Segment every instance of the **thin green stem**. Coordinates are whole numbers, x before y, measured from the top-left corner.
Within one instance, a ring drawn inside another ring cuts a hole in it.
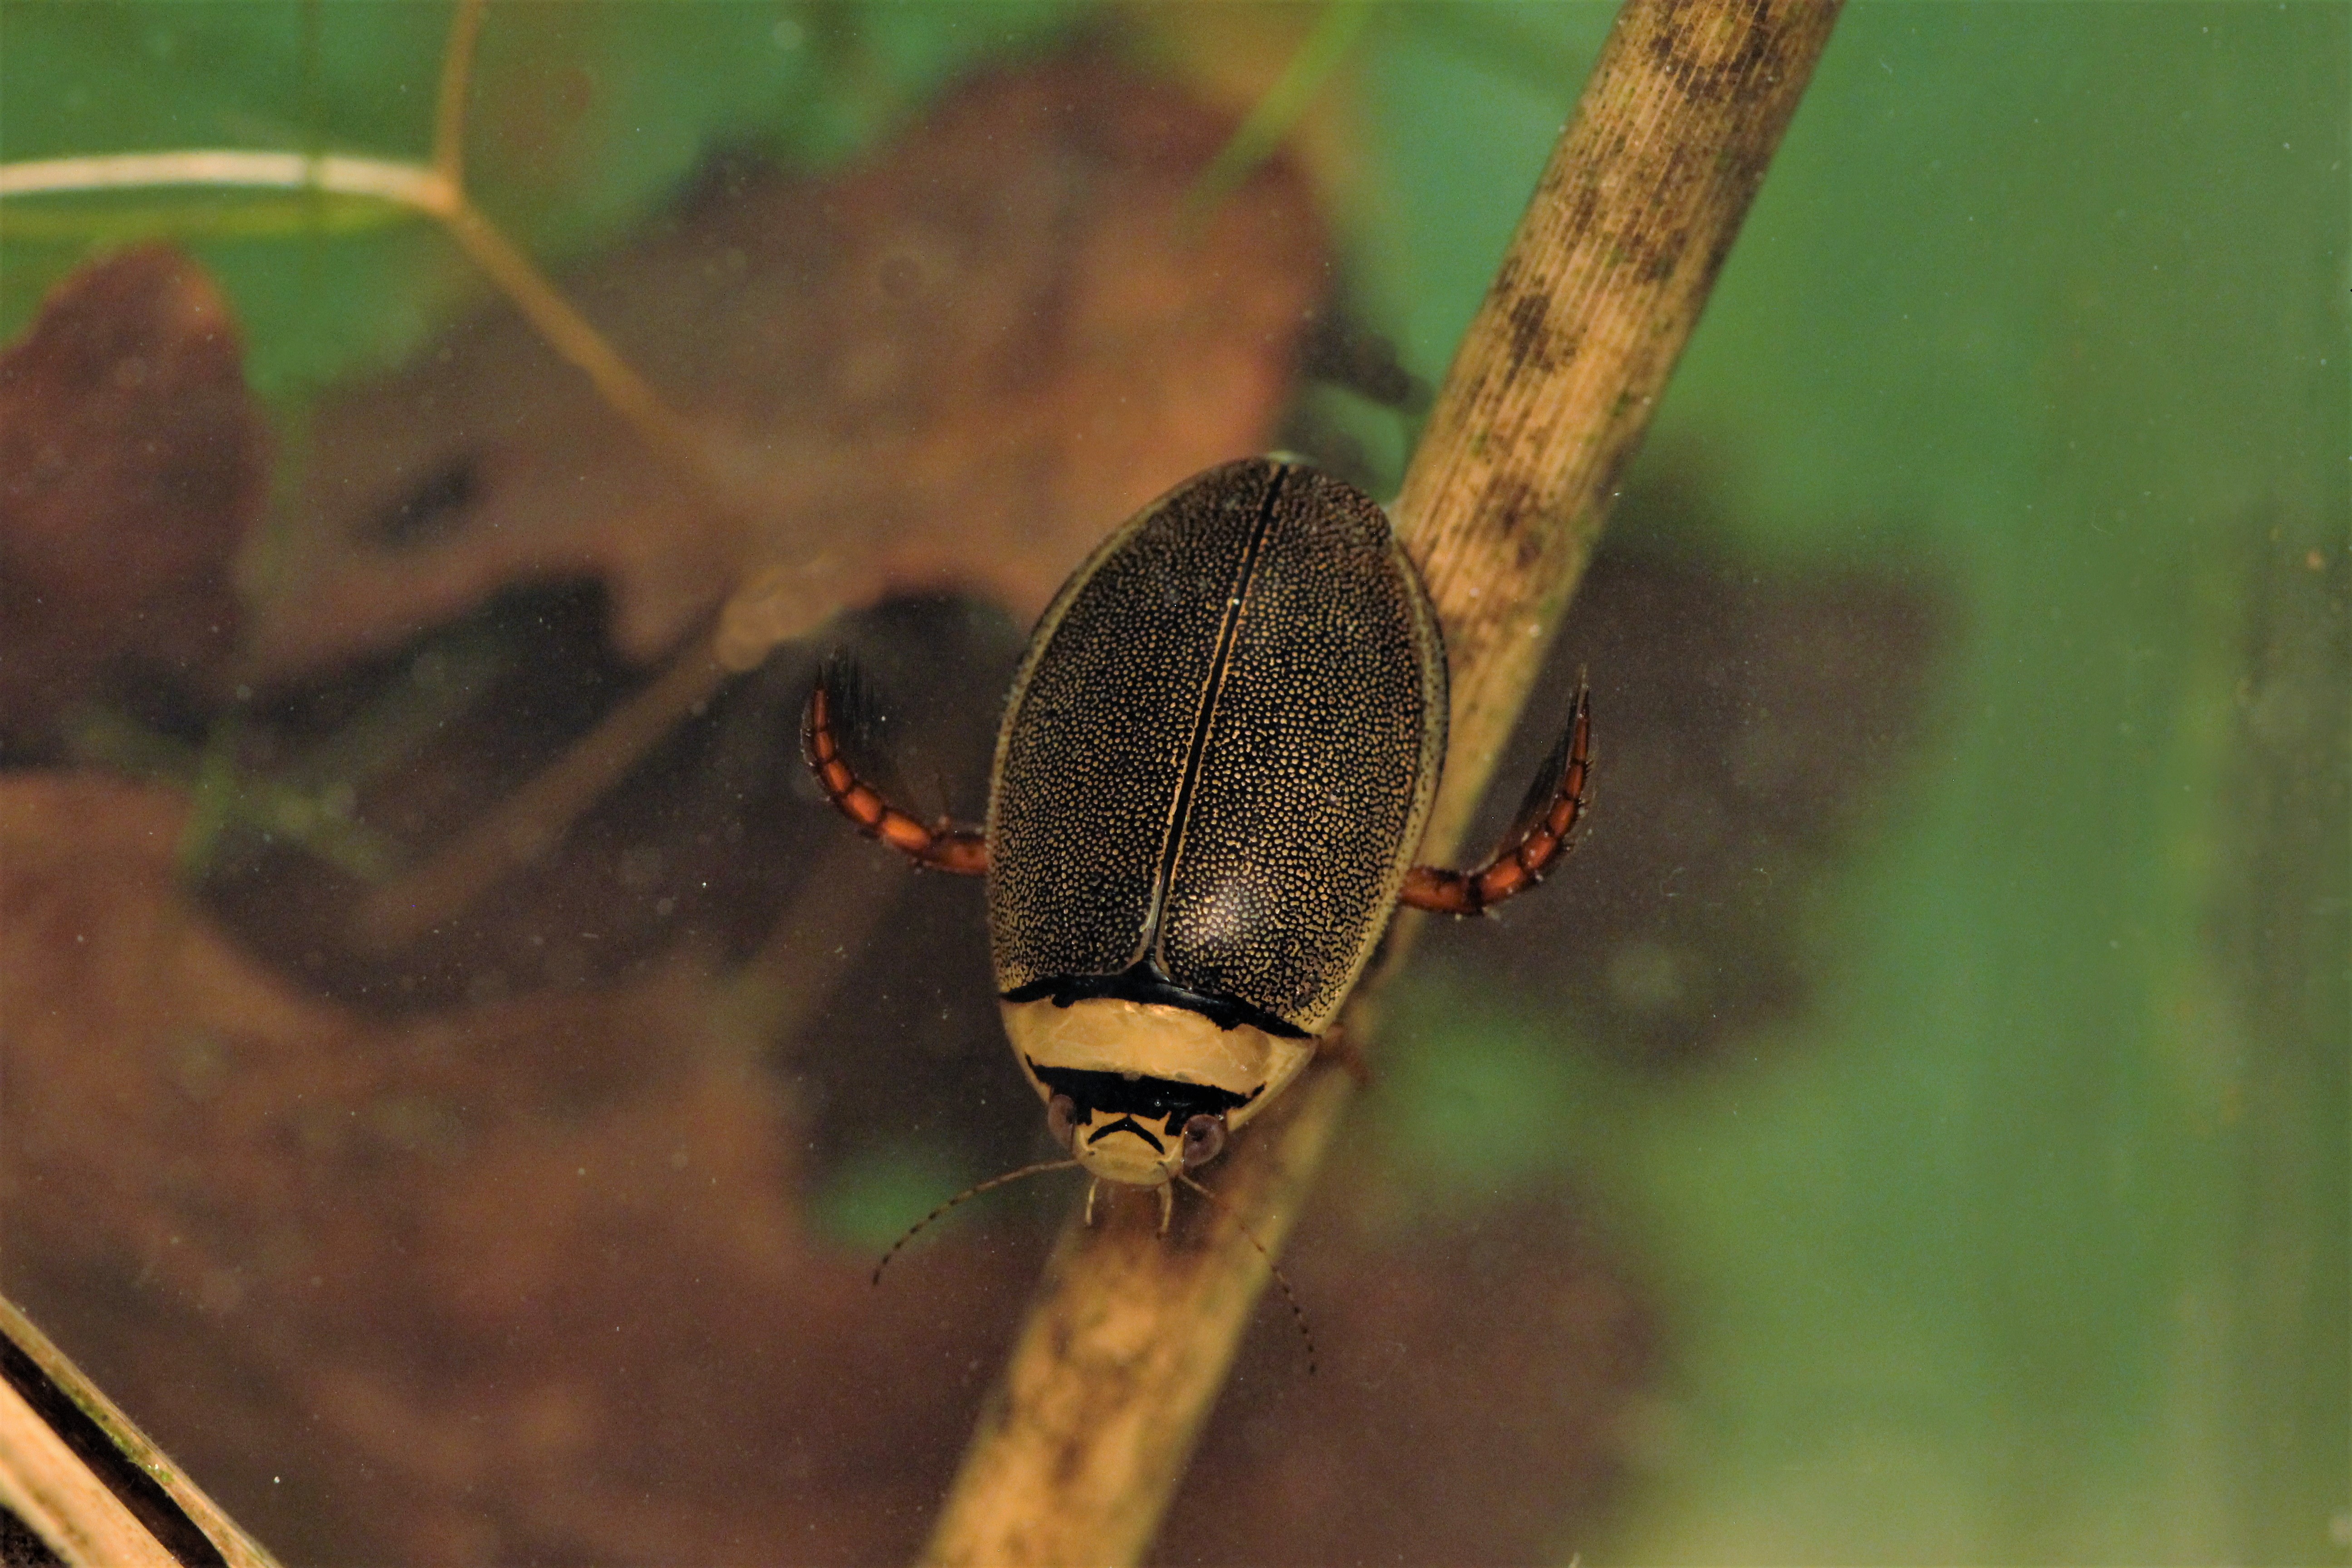
[[[1187,223],[1196,223],[1239,187],[1282,145],[1303,118],[1313,100],[1355,45],[1370,18],[1371,7],[1362,0],[1329,0],[1306,39],[1271,89],[1264,95],[1185,195],[1182,211]]]

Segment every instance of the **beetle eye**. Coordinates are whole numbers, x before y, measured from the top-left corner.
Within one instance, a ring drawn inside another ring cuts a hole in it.
[[[1066,1148],[1073,1142],[1077,1109],[1070,1097],[1058,1094],[1052,1097],[1047,1105],[1047,1119],[1049,1133],[1056,1143]]]
[[[1226,1134],[1226,1124],[1221,1117],[1201,1114],[1192,1117],[1185,1124],[1182,1135],[1182,1164],[1189,1168],[1204,1164],[1216,1158],[1223,1147]]]

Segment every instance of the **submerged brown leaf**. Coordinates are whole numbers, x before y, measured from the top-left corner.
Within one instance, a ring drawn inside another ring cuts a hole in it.
[[[705,979],[675,966],[628,988],[457,1010],[394,1029],[295,994],[242,956],[171,890],[171,853],[184,811],[168,794],[74,775],[17,775],[0,787],[0,1040],[10,1079],[0,1122],[7,1286],[246,1524],[292,1560],[699,1562],[892,1557],[909,1547],[979,1390],[940,1397],[1003,1325],[1025,1258],[1015,1255],[928,1281],[922,1295],[874,1296],[866,1259],[813,1239],[799,1217],[796,1119],[775,1081],[719,1037]]]
[[[741,581],[770,572],[774,623],[788,636],[893,591],[972,589],[1027,616],[1114,521],[1189,472],[1269,442],[1289,388],[1298,332],[1327,282],[1321,228],[1304,183],[1277,163],[1195,224],[1182,197],[1231,132],[1224,119],[1091,54],[996,71],[950,95],[918,126],[858,166],[824,180],[723,164],[652,234],[565,281],[579,308],[698,427],[715,458],[710,485],[696,486],[658,457],[509,310],[494,310],[453,331],[409,371],[331,401],[316,416],[315,459],[254,635],[256,668],[278,676],[397,645],[511,583],[586,574],[606,582],[624,654],[651,657]]]
[[[0,355],[0,744],[11,753],[42,750],[67,708],[126,665],[184,684],[200,679],[231,646],[237,620],[230,569],[238,543],[267,494],[268,442],[266,426],[242,379],[240,343],[226,301],[200,268],[169,247],[149,246],[120,253],[75,271],[53,292],[29,332]]]

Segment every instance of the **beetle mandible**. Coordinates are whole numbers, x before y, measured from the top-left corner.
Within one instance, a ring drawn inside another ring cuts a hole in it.
[[[1424,585],[1377,503],[1350,485],[1280,456],[1230,462],[1181,483],[1113,532],[1064,585],[1039,622],[1010,692],[999,731],[985,829],[924,822],[887,802],[841,757],[837,674],[821,675],[803,714],[803,752],[828,797],[861,829],[930,868],[988,876],[988,923],[1001,1011],[1021,1069],[1044,1101],[1054,1140],[1096,1179],[1160,1190],[1164,1226],[1172,1181],[1207,1162],[1307,1065],[1400,904],[1459,915],[1476,913],[1534,885],[1570,844],[1591,763],[1590,693],[1579,689],[1571,721],[1499,852],[1475,872],[1429,868],[1412,858],[1441,776],[1449,710],[1445,649]]]

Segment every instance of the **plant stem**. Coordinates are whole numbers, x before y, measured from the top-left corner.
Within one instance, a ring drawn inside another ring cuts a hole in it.
[[[1406,477],[1394,522],[1424,574],[1446,633],[1453,679],[1453,734],[1446,780],[1422,850],[1425,860],[1451,857],[1518,713],[1616,489],[1837,16],[1835,0],[1628,0],[1453,365]],[[1266,1277],[1263,1261],[1228,1220],[1191,1205],[1171,1237],[1153,1235],[1157,1204],[1124,1202],[1091,1229],[1074,1222],[1060,1240],[1002,1383],[991,1395],[923,1560],[938,1564],[1131,1563],[1151,1542]],[[1352,1088],[1347,1073],[1323,1069],[1265,1114],[1213,1173],[1221,1194],[1274,1247],[1298,1212]],[[1371,1037],[1378,975],[1352,1001],[1339,1026],[1359,1049]],[[1382,973],[1392,971],[1416,928],[1410,917],[1391,938]]]
[[[50,1558],[74,1568],[165,1568],[209,1561],[233,1568],[276,1568],[275,1559],[236,1524],[11,1302],[0,1299],[0,1504],[49,1549]]]

